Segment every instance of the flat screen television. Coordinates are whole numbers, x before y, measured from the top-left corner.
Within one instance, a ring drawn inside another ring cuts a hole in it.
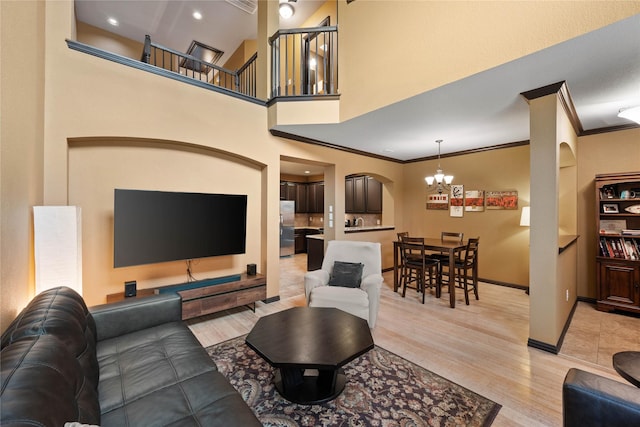
[[[247,195],[197,193],[115,189],[114,200],[114,267],[121,267],[190,259],[245,253],[246,243]]]

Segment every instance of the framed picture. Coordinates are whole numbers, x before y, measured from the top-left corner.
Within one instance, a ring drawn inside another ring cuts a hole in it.
[[[463,217],[464,207],[464,194],[463,185],[451,185],[450,213],[450,217]]]
[[[603,199],[607,199],[616,198],[617,196],[616,187],[612,185],[604,185],[600,190],[600,198]]]
[[[470,190],[465,192],[465,197],[464,204],[465,208],[464,210],[468,212],[480,212],[484,211],[484,190]]]
[[[619,213],[618,206],[618,205],[614,203],[608,204],[606,203],[602,205],[603,214],[604,213]]]
[[[516,210],[518,207],[518,191],[486,191],[486,209],[501,209]]]
[[[437,210],[447,210],[449,206],[448,198],[448,194],[431,194],[427,196],[427,200],[426,209]]]

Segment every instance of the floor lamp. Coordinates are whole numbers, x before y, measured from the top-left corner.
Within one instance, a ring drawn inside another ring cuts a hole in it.
[[[527,206],[522,208],[521,216],[520,221],[520,226],[524,226],[529,227],[530,225],[530,208],[531,207]],[[528,287],[524,293],[529,294],[529,287]]]
[[[34,206],[34,243],[35,265],[36,295],[47,289],[59,286],[66,286],[72,288],[82,296],[82,257],[81,234],[81,208],[74,206]]]

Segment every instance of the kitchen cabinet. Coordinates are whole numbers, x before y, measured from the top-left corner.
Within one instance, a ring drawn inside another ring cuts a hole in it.
[[[295,201],[295,213],[324,213],[324,182],[320,182],[304,183],[300,182],[280,181],[280,200]]]
[[[308,199],[308,213],[324,213],[324,182],[315,182],[307,184],[308,189],[307,193]]]
[[[295,243],[295,254],[307,252],[306,251],[306,233],[302,230],[296,230],[294,235]]]
[[[365,188],[366,188],[366,213],[382,213],[382,183],[376,180],[372,177],[367,176]]]
[[[378,181],[374,178],[369,176],[350,176],[345,178],[345,213],[382,213],[382,183]]]
[[[307,270],[312,271],[317,270],[321,268],[324,257],[324,238],[312,236],[307,238]]]
[[[310,212],[309,208],[308,195],[308,185],[301,183],[296,183],[295,188],[296,186],[295,205],[295,213],[303,213]]]
[[[308,243],[307,236],[321,234],[320,230],[316,228],[297,228],[295,231],[295,253],[308,253]]]
[[[597,175],[595,179],[596,219],[596,230],[598,243],[596,261],[597,309],[604,311],[619,310],[640,313],[640,172]]]
[[[295,201],[296,195],[296,184],[292,182],[282,181],[280,183],[280,200],[289,201]]]

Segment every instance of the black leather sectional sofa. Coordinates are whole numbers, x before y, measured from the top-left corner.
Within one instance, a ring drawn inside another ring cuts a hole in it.
[[[563,427],[607,427],[640,426],[640,389],[632,385],[620,382],[578,369],[573,368],[568,371],[563,384]]]
[[[174,293],[129,300],[87,309],[82,297],[69,288],[61,287],[38,294],[8,327],[1,337],[1,367],[0,422],[1,426],[63,426],[68,422],[107,426],[257,426],[261,424],[239,394],[222,375],[204,349],[181,319],[180,297]]]

